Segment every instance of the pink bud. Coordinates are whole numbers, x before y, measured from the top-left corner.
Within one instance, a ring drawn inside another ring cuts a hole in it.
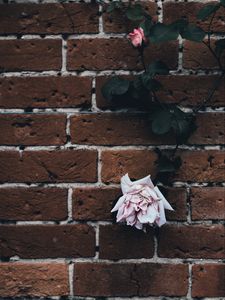
[[[142,45],[143,42],[146,42],[146,37],[145,37],[143,29],[140,26],[138,29],[134,29],[132,33],[129,33],[128,38],[129,39],[130,39],[132,44],[133,44],[134,47],[138,47]]]

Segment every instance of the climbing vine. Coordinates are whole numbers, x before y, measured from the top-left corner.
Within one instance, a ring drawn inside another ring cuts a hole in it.
[[[215,45],[212,41],[212,25],[217,11],[222,5],[225,9],[225,0],[221,0],[218,3],[205,5],[197,14],[197,18],[202,21],[208,20],[209,24],[206,32],[201,28],[189,22],[185,19],[180,19],[170,24],[166,24],[157,22],[144,10],[140,4],[131,2],[125,3],[119,0],[110,2],[107,6],[106,12],[120,11],[126,19],[132,22],[135,28],[127,37],[131,43],[131,47],[135,47],[142,63],[143,71],[132,80],[122,78],[118,76],[113,77],[106,82],[102,89],[102,94],[108,101],[118,103],[124,102],[128,105],[144,106],[148,114],[152,132],[156,135],[163,136],[171,132],[175,139],[176,143],[173,150],[164,152],[156,148],[158,158],[156,162],[157,166],[157,173],[154,181],[167,182],[183,163],[177,151],[180,145],[185,144],[196,129],[196,116],[200,110],[209,105],[215,92],[222,83],[225,75],[225,68],[222,60],[225,49],[225,38],[216,40]],[[153,44],[160,44],[166,42],[177,40],[180,35],[184,39],[199,43],[203,43],[208,49],[214,57],[217,63],[219,76],[215,81],[213,86],[208,92],[207,98],[200,100],[200,104],[193,108],[192,112],[185,112],[179,105],[173,104],[168,104],[158,97],[157,91],[165,89],[157,77],[160,75],[168,75],[170,72],[169,67],[162,61],[154,61],[147,66],[145,60],[145,54]]]

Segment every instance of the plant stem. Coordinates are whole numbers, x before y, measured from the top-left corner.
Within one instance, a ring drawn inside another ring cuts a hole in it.
[[[145,72],[147,71],[144,57],[144,48],[142,45],[139,49],[139,51],[141,59],[142,64]]]

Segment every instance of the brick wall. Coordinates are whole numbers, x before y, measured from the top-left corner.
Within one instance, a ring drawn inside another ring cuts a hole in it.
[[[54,1],[18,3],[0,4],[0,159],[1,163],[0,176],[0,297],[58,297],[62,296],[99,297],[147,297],[152,300],[167,299],[225,299],[225,282],[224,219],[225,215],[224,192],[225,173],[223,168],[224,158],[224,85],[216,92],[210,105],[197,116],[198,128],[187,144],[180,147],[183,165],[175,177],[172,186],[165,188],[167,198],[176,210],[167,214],[168,224],[157,230],[149,229],[146,234],[128,227],[113,224],[110,210],[114,201],[120,195],[119,180],[127,171],[133,179],[155,173],[155,145],[162,149],[169,149],[174,142],[171,137],[162,139],[151,134],[144,112],[117,108],[103,99],[100,90],[107,76],[136,74],[141,65],[136,52],[123,36],[130,27],[119,14],[101,16],[102,7],[93,3],[66,3],[65,7]],[[161,92],[161,97],[168,103],[181,103],[183,107],[190,109],[204,98],[217,75],[214,58],[200,44],[180,40],[172,43],[151,47],[147,56],[148,62],[158,57],[163,60],[172,68],[171,75],[160,78],[170,92]],[[187,16],[196,23],[195,14],[206,2],[160,1],[147,1],[142,4],[155,18],[169,22],[180,16]],[[225,9],[220,9],[213,24],[214,40],[225,33]],[[200,22],[205,30],[208,22]]]

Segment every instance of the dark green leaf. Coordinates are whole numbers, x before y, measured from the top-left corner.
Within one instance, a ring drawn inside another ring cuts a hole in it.
[[[221,5],[224,7],[225,7],[225,0],[220,0]]]
[[[158,171],[161,173],[167,173],[174,172],[176,171],[176,167],[174,166],[174,162],[167,157],[166,155],[162,155],[158,161],[157,160],[158,167]]]
[[[144,73],[143,75],[142,73],[142,80],[144,87],[148,89],[150,91],[155,91],[159,90],[162,86],[160,82],[156,80],[151,78],[151,77],[148,73]]]
[[[152,63],[148,66],[147,71],[149,75],[153,77],[153,76],[158,75],[168,75],[169,73],[169,69],[166,64],[160,61],[156,61]]]
[[[130,83],[128,80],[122,79],[118,77],[112,77],[102,88],[102,93],[105,98],[109,100],[113,100],[113,96],[117,96],[125,94],[128,91]]]
[[[145,15],[145,19],[140,25],[141,28],[143,29],[144,33],[145,36],[149,36],[150,31],[152,24],[152,20],[151,16],[147,15]]]
[[[172,116],[170,112],[167,110],[160,110],[162,111],[158,111],[153,117],[154,118],[152,122],[152,130],[154,133],[159,135],[167,133],[170,129],[172,120]]]
[[[151,27],[150,34],[150,41],[153,43],[159,43],[168,41],[172,40],[176,40],[178,37],[179,32],[177,28],[175,26],[167,25],[161,23],[157,23]]]
[[[126,11],[126,14],[127,18],[133,21],[135,21],[142,20],[144,16],[144,12],[141,5],[140,4],[136,4],[133,6],[129,6]]]
[[[182,32],[184,29],[188,24],[187,20],[183,19],[180,19],[170,24],[170,27],[173,28],[179,32]]]
[[[215,4],[217,5],[210,4],[205,6],[198,12],[197,17],[197,18],[204,21],[205,20],[212,14],[218,10],[219,6],[220,5]]]
[[[181,33],[181,36],[185,39],[197,42],[201,42],[204,38],[205,36],[205,32],[199,27],[192,24],[189,24],[189,25],[185,27]]]
[[[217,56],[221,56],[222,53],[225,49],[225,39],[220,39],[219,41],[218,39],[215,43],[215,47],[216,45],[215,51],[217,55]]]

